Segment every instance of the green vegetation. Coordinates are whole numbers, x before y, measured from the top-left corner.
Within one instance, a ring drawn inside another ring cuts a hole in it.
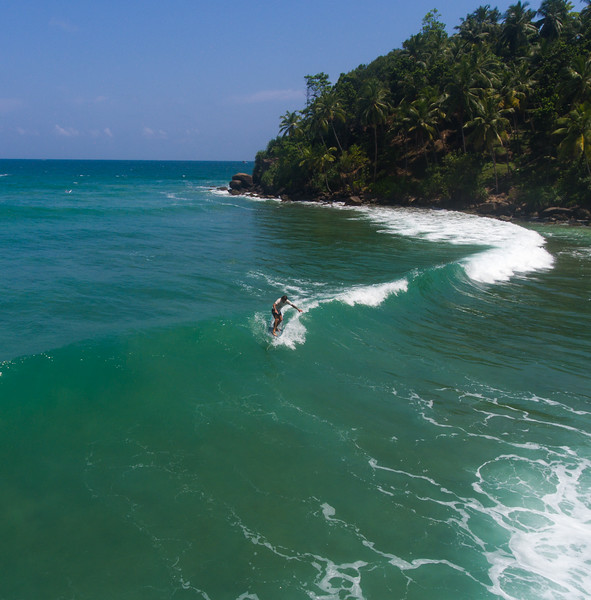
[[[343,75],[332,86],[325,73],[306,76],[306,106],[300,111],[285,113],[280,122],[279,136],[269,142],[267,149],[257,154],[253,177],[262,192],[296,198],[358,196],[376,198],[383,202],[440,203],[461,208],[493,194],[503,194],[531,210],[558,204],[591,208],[591,2],[579,13],[565,0],[543,0],[537,12],[520,0],[503,14],[486,4],[464,18],[453,35],[448,35],[436,9],[426,14],[421,31],[404,42],[403,47]]]

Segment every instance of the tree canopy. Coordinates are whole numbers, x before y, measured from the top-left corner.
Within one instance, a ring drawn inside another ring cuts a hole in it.
[[[256,154],[254,179],[267,193],[305,196],[368,194],[387,202],[402,202],[411,197],[450,203],[466,203],[490,193],[507,193],[540,206],[559,203],[591,206],[591,152],[590,131],[591,81],[591,5],[576,13],[566,0],[543,0],[537,10],[520,0],[501,13],[487,4],[467,15],[449,36],[437,10],[428,12],[419,31],[395,50],[340,76],[334,85],[325,73],[306,75],[306,106],[298,111],[284,113],[279,122],[279,136],[269,142],[267,149]]]

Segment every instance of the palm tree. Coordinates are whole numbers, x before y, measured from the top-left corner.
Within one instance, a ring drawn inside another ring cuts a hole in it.
[[[354,144],[342,153],[339,162],[339,170],[341,178],[344,180],[348,188],[352,192],[357,192],[362,186],[365,178],[364,173],[365,169],[369,163],[369,159],[364,151],[360,146]]]
[[[366,82],[361,91],[359,99],[360,115],[362,124],[373,128],[374,134],[374,172],[373,177],[375,182],[377,174],[378,140],[377,132],[379,126],[386,122],[388,113],[391,109],[388,100],[388,92],[384,85],[375,78]]]
[[[580,13],[580,17],[583,24],[585,26],[591,16],[591,0],[583,0],[585,1],[587,5]]]
[[[336,147],[326,148],[320,146],[314,147],[307,146],[303,150],[303,157],[299,164],[301,166],[306,168],[312,173],[318,172],[322,174],[324,178],[326,187],[329,192],[331,192],[328,180],[328,166],[335,161]]]
[[[429,144],[435,140],[438,130],[438,125],[444,115],[439,105],[438,98],[436,100],[433,94],[429,98],[429,90],[426,90],[422,95],[407,106],[406,113],[403,119],[407,132],[415,135],[418,145],[423,148],[425,159],[428,167],[427,151]]]
[[[337,95],[331,91],[320,96],[312,105],[313,117],[319,129],[326,132],[330,126],[341,154],[343,150],[334,125],[335,121],[345,122],[345,112]]]
[[[543,38],[553,40],[557,39],[561,34],[567,22],[569,16],[569,12],[573,9],[573,5],[566,0],[543,0],[537,13],[543,17],[537,22],[540,26],[539,34]]]
[[[510,56],[515,57],[519,49],[527,47],[531,39],[538,31],[532,21],[537,11],[527,9],[529,2],[522,2],[519,0],[516,4],[510,5],[504,15],[504,20],[501,32],[501,41],[508,47]]]
[[[558,147],[561,156],[566,159],[574,158],[579,159],[584,158],[588,174],[591,178],[591,168],[590,164],[591,154],[591,102],[586,102],[576,106],[568,115],[558,120],[560,127],[553,133],[558,136],[564,136]]]
[[[570,66],[565,69],[565,80],[562,86],[562,90],[569,103],[579,103],[586,100],[591,99],[591,56],[577,55],[573,60]]]
[[[496,165],[496,158],[494,148],[497,143],[503,146],[503,140],[509,127],[509,120],[502,115],[501,100],[497,94],[489,92],[485,94],[481,102],[477,104],[478,112],[477,116],[466,124],[465,127],[471,130],[470,139],[476,149],[482,148],[488,151],[492,160],[495,177],[495,187],[498,194],[498,177]]]
[[[502,101],[501,107],[506,115],[511,113],[513,117],[513,133],[516,139],[518,130],[518,117],[523,116],[527,102],[533,92],[534,81],[531,76],[528,64],[524,61],[520,61],[510,67],[504,70],[499,84],[497,88]]]
[[[498,22],[501,16],[497,8],[491,9],[490,5],[481,6],[475,11],[467,16],[466,19],[461,19],[462,24],[455,28],[459,30],[460,37],[472,46],[480,44],[487,41],[490,37],[496,37],[499,27]]]
[[[462,146],[466,153],[466,143],[464,131],[465,123],[471,116],[483,90],[491,87],[498,81],[498,62],[491,54],[473,50],[470,54],[462,55],[453,65],[445,86],[445,99],[444,103],[447,113],[456,117],[462,137]]]
[[[299,112],[295,111],[293,112],[287,111],[281,118],[280,123],[280,127],[279,131],[285,136],[293,136],[300,131],[301,121],[301,116]]]

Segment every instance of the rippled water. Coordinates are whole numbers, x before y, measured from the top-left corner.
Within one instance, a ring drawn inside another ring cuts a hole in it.
[[[523,226],[457,213],[387,208],[356,209],[233,197],[218,189],[236,172],[253,168],[239,163],[177,163],[0,161],[0,257],[3,282],[0,316],[0,443],[1,453],[0,598],[72,598],[339,599],[428,598],[585,599],[591,591],[591,420],[589,367],[591,355],[591,234],[584,228]],[[283,335],[275,339],[268,334],[271,303],[285,291],[304,313],[286,309]]]

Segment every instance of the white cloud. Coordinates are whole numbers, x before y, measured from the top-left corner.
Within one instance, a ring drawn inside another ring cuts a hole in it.
[[[284,89],[286,90],[262,90],[249,95],[244,96],[234,97],[233,100],[238,103],[253,103],[280,102],[295,100],[302,100],[306,97],[303,90]]]
[[[55,127],[55,131],[57,135],[65,137],[75,137],[79,135],[79,131],[75,129],[70,127],[68,128],[64,128],[56,124]]]
[[[144,137],[151,139],[167,139],[167,133],[163,130],[155,130],[151,128],[144,126],[142,133]]]
[[[103,132],[106,136],[111,138],[114,137],[112,132],[110,128],[108,127],[104,129]]]

